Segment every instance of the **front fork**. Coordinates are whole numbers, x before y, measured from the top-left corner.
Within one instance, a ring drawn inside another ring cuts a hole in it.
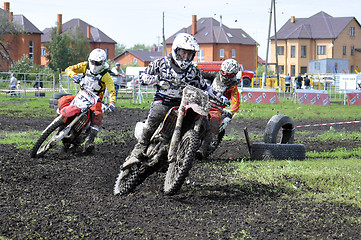
[[[185,108],[184,106],[180,106],[178,112],[178,116],[176,124],[172,137],[170,144],[168,155],[168,162],[173,162],[176,158],[176,154],[181,137],[181,133],[182,125],[184,118],[185,114],[184,110]],[[196,121],[194,127],[194,129],[198,134],[201,130],[203,118],[201,115]]]

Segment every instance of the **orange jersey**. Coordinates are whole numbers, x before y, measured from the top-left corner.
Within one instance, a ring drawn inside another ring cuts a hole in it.
[[[228,98],[232,103],[231,110],[234,114],[235,113],[239,110],[241,102],[240,101],[240,96],[237,85],[233,85],[225,91],[224,96]]]

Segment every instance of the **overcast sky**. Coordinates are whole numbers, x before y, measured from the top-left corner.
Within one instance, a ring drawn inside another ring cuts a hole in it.
[[[46,28],[56,26],[57,14],[62,14],[63,23],[75,18],[79,18],[91,25],[98,28],[118,43],[131,47],[136,43],[149,45],[157,44],[161,41],[163,24],[163,11],[164,13],[164,25],[165,39],[184,27],[188,27],[192,22],[192,15],[197,15],[198,19],[205,17],[212,17],[218,21],[222,18],[222,23],[231,28],[241,28],[260,44],[259,55],[264,59],[266,58],[267,40],[269,24],[271,0],[31,0],[5,0],[10,3],[10,10],[15,14],[22,14],[32,22],[41,31]],[[282,0],[276,0],[276,23],[277,31],[292,16],[303,18],[307,18],[321,11],[325,12],[334,17],[354,17],[361,22],[360,0]],[[274,35],[274,23],[272,19],[271,35]],[[4,8],[4,1],[1,1],[1,8]]]

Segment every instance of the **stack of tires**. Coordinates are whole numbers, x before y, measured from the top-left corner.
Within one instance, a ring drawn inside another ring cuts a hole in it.
[[[267,124],[265,131],[264,138],[264,143],[253,143],[251,146],[251,159],[255,160],[274,159],[282,160],[286,159],[295,160],[305,160],[305,146],[302,144],[294,144],[294,124],[291,118],[285,115],[280,114],[272,117]],[[280,132],[281,128],[283,130]]]
[[[66,95],[72,95],[68,93],[54,93],[54,98],[49,99],[49,108],[53,108],[56,111],[58,108],[58,100],[62,97]]]

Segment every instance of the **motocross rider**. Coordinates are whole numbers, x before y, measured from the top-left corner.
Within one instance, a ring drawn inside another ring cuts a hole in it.
[[[233,116],[240,108],[240,96],[237,85],[239,82],[236,77],[236,76],[239,71],[239,65],[237,61],[233,59],[227,59],[222,62],[220,72],[202,72],[203,76],[208,79],[213,79],[211,86],[215,90],[226,97],[231,100],[232,104],[230,111],[225,109],[221,110],[218,108],[223,108],[225,107],[211,100],[209,102],[219,107],[212,107],[210,111],[209,128],[210,128],[200,148],[197,152],[197,158],[201,159],[208,157],[208,153],[214,150],[214,146],[210,145],[212,141],[217,141],[218,134],[218,130],[221,123],[224,118],[229,117],[231,120]]]
[[[141,161],[143,155],[149,143],[151,137],[160,123],[164,118],[166,114],[172,107],[180,105],[183,90],[182,83],[183,82],[201,89],[208,92],[209,96],[218,99],[225,105],[229,105],[229,100],[224,96],[212,89],[204,80],[200,72],[192,63],[196,53],[199,49],[199,46],[195,38],[191,35],[187,33],[179,33],[173,41],[171,53],[168,56],[152,61],[142,74],[140,78],[141,83],[146,85],[155,84],[157,88],[142,134],[130,155],[126,160],[127,163]]]
[[[65,69],[65,73],[76,83],[86,88],[91,90],[95,93],[102,99],[103,97],[104,89],[107,88],[109,92],[110,101],[109,108],[112,112],[115,108],[115,102],[116,94],[115,90],[114,83],[108,71],[109,66],[106,62],[107,57],[106,53],[103,49],[95,48],[90,54],[88,60],[69,67]],[[94,113],[91,123],[90,130],[86,139],[84,147],[84,152],[91,153],[94,149],[94,140],[99,130],[103,118],[102,103],[97,101],[97,104],[91,108]],[[75,95],[69,95],[61,98],[58,104],[60,110],[64,104],[68,104],[74,99]],[[82,76],[78,76],[79,73],[82,73]]]

